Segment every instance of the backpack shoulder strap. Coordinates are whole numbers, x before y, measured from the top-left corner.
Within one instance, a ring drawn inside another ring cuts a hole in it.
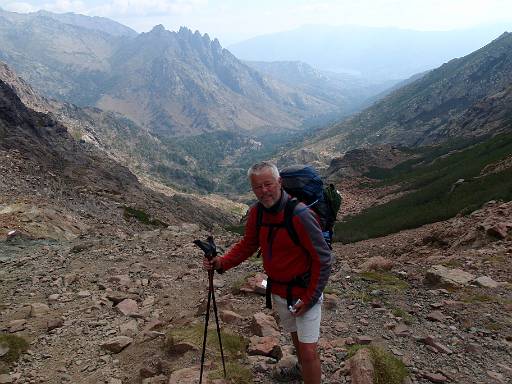
[[[261,204],[261,203],[258,202],[256,206],[257,212],[256,226],[257,234],[257,235],[259,239],[259,235],[262,224],[263,212],[263,208]]]
[[[295,198],[291,198],[286,201],[284,212],[284,222],[280,225],[285,227],[289,235],[292,240],[296,245],[300,245],[300,240],[298,235],[293,225],[293,221],[294,211],[296,207],[299,203],[299,200]],[[259,202],[256,207],[257,210],[256,227],[258,238],[259,236],[260,230],[263,224],[263,207]]]
[[[293,221],[294,211],[299,202],[296,198],[290,198],[286,203],[284,210],[284,224],[292,241],[297,245],[300,245],[300,240],[298,235],[293,225]]]

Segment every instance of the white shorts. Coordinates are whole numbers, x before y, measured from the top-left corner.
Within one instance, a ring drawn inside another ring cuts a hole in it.
[[[298,340],[303,343],[316,343],[319,339],[321,316],[321,306],[323,299],[323,293],[316,304],[300,317],[296,317],[292,315],[288,308],[286,299],[274,294],[272,295],[273,301],[273,307],[278,313],[280,320],[280,324],[283,329],[288,332],[297,332]]]

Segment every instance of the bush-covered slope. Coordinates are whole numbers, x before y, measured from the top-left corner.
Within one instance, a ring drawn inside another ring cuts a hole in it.
[[[397,184],[403,185],[402,190],[410,192],[402,197],[381,205],[367,209],[357,216],[350,217],[335,226],[335,240],[346,243],[384,235],[434,222],[445,220],[460,213],[467,214],[477,209],[488,200],[512,200],[512,134],[507,133],[490,138],[484,139],[479,142],[460,149],[464,144],[458,143],[428,150],[424,149],[418,158],[401,164],[390,170],[373,168],[367,175],[381,179],[380,183]]]

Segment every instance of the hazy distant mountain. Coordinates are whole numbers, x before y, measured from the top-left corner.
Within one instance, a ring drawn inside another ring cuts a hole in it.
[[[87,16],[71,13],[58,14],[42,10],[41,10],[31,15],[34,17],[41,16],[48,17],[62,23],[73,25],[97,31],[101,31],[114,36],[129,36],[133,37],[137,35],[137,32],[130,28],[124,25],[107,18],[95,16]]]
[[[286,130],[298,130],[308,117],[340,112],[341,107],[330,101],[321,99],[273,79],[266,77],[244,64],[208,36],[182,28],[177,33],[167,31],[161,26],[156,26],[151,32],[134,35],[128,30],[120,31],[116,23],[75,15],[56,15],[45,12],[25,15],[0,11],[0,59],[15,69],[17,73],[45,95],[79,105],[92,105],[124,114],[149,131],[162,135],[186,135],[223,130],[259,133]]]
[[[96,103],[100,107],[125,114],[143,126],[157,133],[186,134],[216,131],[220,130],[258,132],[298,129],[303,119],[313,115],[337,111],[338,107],[330,101],[319,99],[264,76],[241,62],[228,51],[222,48],[216,39],[212,41],[208,36],[182,28],[177,33],[167,31],[160,25],[148,33],[144,33],[124,43],[111,58],[112,71],[102,96]]]
[[[58,21],[47,12],[24,14],[0,11],[0,59],[6,63],[27,81],[44,95],[59,99],[64,99],[84,105],[91,101],[90,95],[100,91],[101,80],[105,78],[111,69],[109,59],[123,38],[114,36],[101,31],[93,30]]]
[[[451,59],[465,55],[479,48],[505,31],[512,29],[511,24],[500,24],[462,30],[439,32],[428,32],[391,28],[376,28],[356,26],[322,26],[314,25],[304,26],[294,30],[260,36],[229,46],[228,49],[241,59],[253,61],[302,61],[322,70],[358,74],[366,78],[383,80],[388,79],[403,79],[423,71],[434,68]]]
[[[512,80],[512,33],[506,33],[484,47],[462,58],[453,60],[426,74],[419,79],[395,91],[371,107],[344,121],[326,130],[312,147],[323,148],[329,146],[343,152],[349,149],[370,144],[395,143],[412,146],[442,142],[450,138],[479,135],[498,132],[511,128],[511,116],[512,109],[510,105]]]
[[[383,97],[386,92],[394,83],[393,81],[381,82],[371,82],[363,79],[359,76],[318,70],[303,62],[297,61],[280,61],[274,62],[246,61],[247,64],[255,69],[289,85],[300,89],[306,93],[314,96],[322,100],[341,106],[344,114],[353,112],[361,108],[371,98],[373,98],[380,94],[379,98]]]

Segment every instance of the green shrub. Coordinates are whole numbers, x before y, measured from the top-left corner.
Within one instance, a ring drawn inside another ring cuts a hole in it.
[[[153,219],[145,212],[141,210],[125,206],[123,208],[124,212],[123,213],[125,219],[128,220],[131,218],[134,218],[140,222],[144,224],[149,225],[160,227],[165,227],[169,225],[157,219]]]
[[[364,272],[358,275],[364,280],[370,281],[375,283],[370,287],[378,289],[383,289],[389,291],[402,291],[408,288],[409,284],[405,281],[394,275],[388,272]]]
[[[385,349],[372,345],[367,346],[361,345],[355,345],[348,348],[348,357],[352,357],[361,349],[369,349],[374,369],[374,384],[402,384],[404,380],[408,375],[408,370],[403,362],[384,350]]]
[[[235,294],[239,294],[240,292],[241,287],[245,285],[245,284],[249,278],[254,276],[256,274],[254,273],[248,273],[238,279],[232,284],[231,289],[231,293]]]
[[[174,344],[180,342],[188,342],[194,345],[198,348],[202,348],[204,327],[204,324],[196,324],[189,327],[176,328],[169,331],[166,336],[166,342],[164,346],[165,350],[171,350]],[[221,329],[221,334],[223,350],[226,357],[231,359],[244,358],[248,343],[246,339],[236,334],[225,331]],[[216,328],[212,327],[208,329],[207,344],[207,349],[214,352],[215,354],[220,355],[220,348]]]
[[[244,235],[245,229],[245,225],[233,225],[225,227],[226,230],[233,233],[241,235]]]
[[[413,323],[414,319],[414,318],[410,313],[406,311],[401,308],[392,308],[391,313],[396,317],[401,317],[405,324],[411,325]]]
[[[253,383],[251,370],[245,367],[237,362],[226,362],[226,379],[227,383],[232,384],[248,384]],[[219,379],[223,379],[224,377],[222,365],[221,363],[220,367],[215,371],[209,374],[208,378],[212,380]]]
[[[7,334],[0,334],[0,345],[6,345],[9,349],[7,353],[0,357],[0,361],[2,361],[9,364],[18,360],[19,357],[27,350],[29,345],[27,341],[21,337],[15,335]]]

